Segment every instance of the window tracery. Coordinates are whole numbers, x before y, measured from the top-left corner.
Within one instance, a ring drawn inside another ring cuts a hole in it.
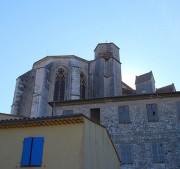
[[[60,101],[65,99],[65,80],[66,76],[65,71],[63,68],[60,68],[57,70],[55,82],[54,95],[54,101]]]
[[[82,72],[80,75],[80,99],[85,99],[86,91],[86,78],[84,74]]]

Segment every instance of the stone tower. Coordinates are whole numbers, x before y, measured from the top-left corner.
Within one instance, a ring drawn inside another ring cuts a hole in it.
[[[91,62],[90,69],[90,77],[92,84],[91,83],[92,96],[90,97],[94,98],[109,97],[114,96],[118,96],[122,95],[122,88],[121,69],[121,64],[119,54],[119,48],[113,43],[101,43],[99,44],[98,44],[94,51],[95,53],[95,60]]]

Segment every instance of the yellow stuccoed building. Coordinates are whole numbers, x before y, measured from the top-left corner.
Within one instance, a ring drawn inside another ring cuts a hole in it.
[[[108,133],[105,127],[101,125],[94,123],[93,121],[81,114],[75,115],[50,117],[32,118],[8,119],[4,120],[0,120],[0,169],[18,169],[22,168],[35,169],[105,169],[119,169],[120,164],[120,160]]]

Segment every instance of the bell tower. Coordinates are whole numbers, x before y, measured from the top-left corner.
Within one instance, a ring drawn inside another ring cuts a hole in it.
[[[95,62],[93,74],[93,96],[94,98],[107,97],[118,96],[122,95],[122,85],[121,70],[121,66],[119,54],[119,48],[113,43],[101,43],[99,44],[98,44],[94,51],[95,53]]]

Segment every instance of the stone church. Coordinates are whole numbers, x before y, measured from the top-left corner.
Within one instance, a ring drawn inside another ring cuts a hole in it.
[[[109,132],[121,160],[121,169],[176,169],[180,168],[180,92],[176,91],[175,87],[173,83],[158,89],[155,86],[155,80],[152,71],[136,77],[135,84],[137,85],[135,90],[130,87],[122,81],[121,74],[121,64],[119,52],[119,48],[113,43],[99,43],[94,50],[95,56],[93,61],[88,61],[74,55],[56,56],[48,56],[34,63],[31,70],[17,78],[16,86],[12,105],[11,114],[26,117],[38,117],[47,116],[66,115],[82,113],[93,120],[105,126]]]

